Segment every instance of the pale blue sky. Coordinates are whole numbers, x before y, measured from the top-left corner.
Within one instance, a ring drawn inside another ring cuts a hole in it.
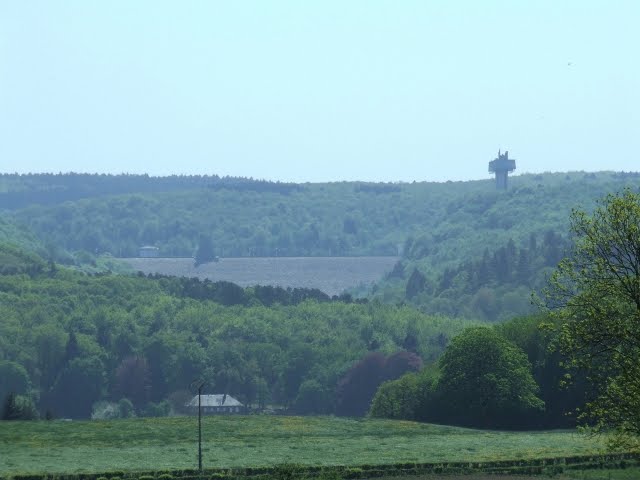
[[[162,175],[176,173],[235,175],[290,181],[363,180],[394,181],[488,179],[487,164],[501,147],[518,160],[518,172],[582,170],[640,170],[640,1],[319,1],[71,1],[0,0],[0,172],[123,172]]]

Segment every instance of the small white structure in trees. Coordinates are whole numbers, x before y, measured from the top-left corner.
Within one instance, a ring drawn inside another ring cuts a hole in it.
[[[142,246],[139,250],[139,257],[146,258],[152,258],[159,257],[159,248],[154,246]]]
[[[232,396],[225,394],[209,394],[207,395],[201,395],[200,402],[203,414],[217,414],[238,413],[242,413],[245,409],[244,405]],[[197,413],[198,405],[198,395],[195,395],[185,406]]]

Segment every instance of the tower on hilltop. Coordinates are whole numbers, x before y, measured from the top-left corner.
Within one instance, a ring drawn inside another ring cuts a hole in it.
[[[499,149],[497,158],[489,162],[489,173],[495,173],[496,187],[499,190],[507,190],[507,185],[508,173],[512,172],[516,169],[515,159],[508,159],[508,150],[502,155]]]

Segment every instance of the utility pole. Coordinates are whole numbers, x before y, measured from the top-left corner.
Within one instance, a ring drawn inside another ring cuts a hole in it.
[[[201,380],[197,380],[191,383],[192,389],[197,389],[198,397],[198,468],[201,473],[202,471],[202,440],[201,417],[201,400],[202,390],[206,383],[205,381]]]

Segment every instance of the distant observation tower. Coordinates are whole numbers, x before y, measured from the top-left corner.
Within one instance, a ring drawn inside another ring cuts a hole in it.
[[[497,158],[489,162],[489,173],[495,173],[496,187],[499,190],[507,190],[507,185],[508,173],[512,172],[516,169],[515,159],[508,159],[508,150],[502,155],[499,149]]]

